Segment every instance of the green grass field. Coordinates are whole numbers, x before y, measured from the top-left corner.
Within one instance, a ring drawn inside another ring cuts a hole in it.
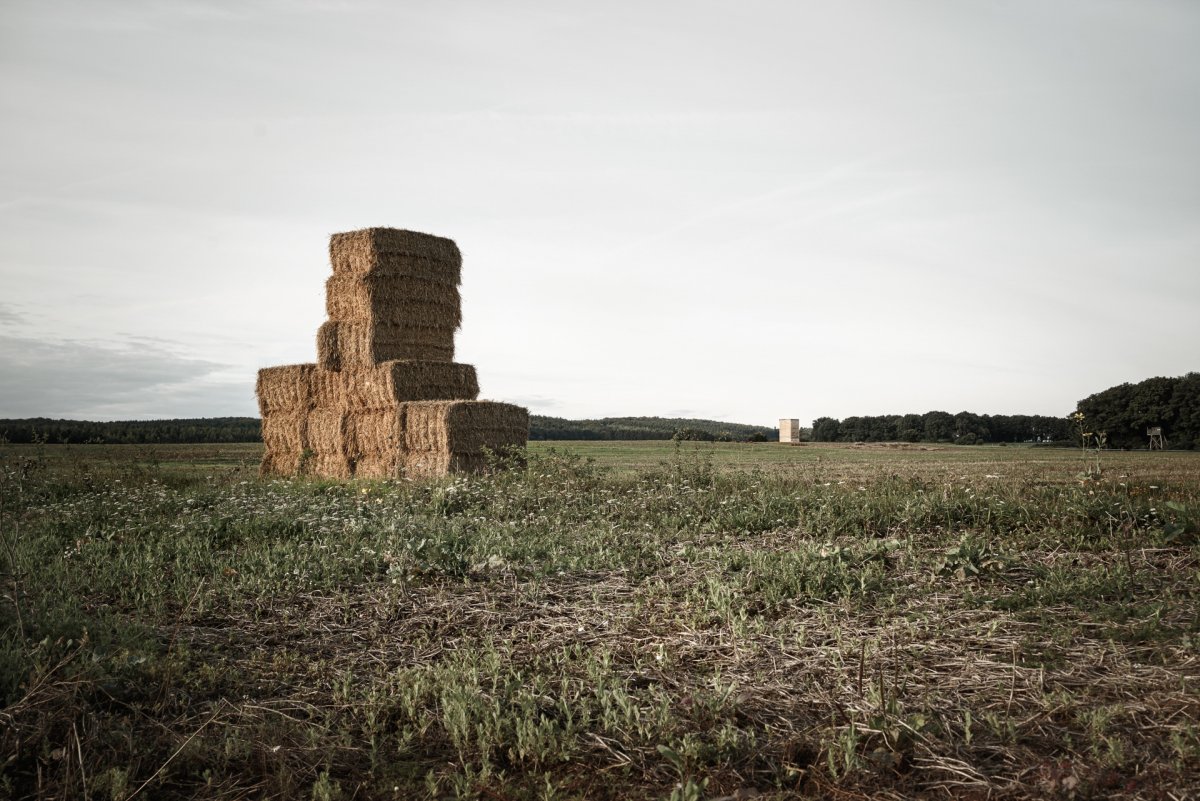
[[[1012,464],[1023,478],[1039,475],[1047,481],[1071,480],[1084,466],[1079,452],[1069,449],[1023,445],[958,447],[950,445],[880,443],[851,445],[826,443],[807,443],[797,446],[774,443],[728,443],[648,441],[531,441],[528,451],[535,455],[571,455],[624,475],[655,468],[674,460],[698,458],[710,462],[715,469],[812,471],[849,476],[899,470],[907,472],[957,469],[986,474],[994,468]],[[262,451],[261,444],[128,445],[0,446],[0,453],[12,458],[37,452],[47,464],[59,470],[82,466],[92,472],[153,471],[186,479],[240,472],[256,475]],[[1102,459],[1111,466],[1127,470],[1186,474],[1200,463],[1198,456],[1188,451],[1147,452],[1106,451]]]
[[[1192,798],[1200,788],[1200,453],[1081,452],[1023,447],[863,446],[633,442],[532,443],[527,467],[433,483],[262,481],[256,473],[261,446],[0,446],[0,797],[57,799],[758,798]]]

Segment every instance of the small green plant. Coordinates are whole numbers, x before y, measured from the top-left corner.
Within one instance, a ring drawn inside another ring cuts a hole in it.
[[[668,801],[701,801],[706,797],[707,779],[698,782],[691,778],[689,778],[673,787]]]
[[[1163,504],[1170,513],[1163,527],[1163,537],[1167,543],[1175,545],[1193,545],[1197,543],[1200,532],[1200,516],[1195,513],[1186,504],[1171,500]]]
[[[1082,480],[1086,481],[1099,480],[1103,474],[1100,458],[1101,450],[1107,447],[1107,432],[1093,432],[1086,416],[1081,411],[1077,411],[1069,417],[1073,423],[1080,442],[1084,465],[1084,470],[1077,476]]]
[[[311,797],[313,801],[340,801],[345,797],[339,782],[331,779],[328,771],[321,771],[316,781],[313,783]]]
[[[989,543],[965,533],[956,545],[944,550],[941,559],[938,564],[937,571],[940,575],[951,575],[961,580],[982,575],[986,573],[999,573],[1007,569],[1010,562],[1009,558],[993,550]]]
[[[113,767],[96,777],[93,789],[107,793],[107,797],[113,801],[126,801],[130,794],[131,790],[128,777],[128,770],[123,767]]]
[[[712,434],[706,431],[689,427],[684,427],[676,430],[672,437],[673,441],[713,441],[717,439],[717,435]],[[729,440],[720,440],[724,442]]]
[[[826,754],[827,767],[831,775],[835,777],[844,777],[862,767],[863,761],[859,753],[862,737],[856,723],[852,721],[838,732],[827,745]]]

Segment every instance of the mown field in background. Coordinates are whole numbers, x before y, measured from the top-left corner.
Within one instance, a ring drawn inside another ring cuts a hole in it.
[[[1200,792],[1200,454],[985,447],[575,442],[532,444],[527,467],[434,483],[259,481],[257,445],[0,446],[0,796],[44,798],[855,798],[1188,798]]]
[[[815,469],[851,474],[858,470],[886,469],[890,464],[912,469],[968,465],[985,472],[988,465],[1014,464],[1021,479],[1042,475],[1048,480],[1070,480],[1087,466],[1077,449],[1023,445],[962,447],[939,444],[881,443],[806,443],[795,446],[776,443],[745,443],[675,442],[668,440],[634,441],[531,441],[528,448],[531,455],[567,455],[594,462],[596,466],[627,473],[658,467],[667,462],[695,457],[703,459],[719,470],[793,470]],[[237,473],[255,475],[262,452],[262,443],[221,443],[209,444],[113,445],[48,445],[44,447],[0,444],[0,455],[9,459],[37,454],[49,466],[62,473],[80,467],[94,474],[152,470],[189,479]],[[1105,451],[1100,459],[1111,466],[1124,465],[1137,469],[1187,470],[1200,464],[1196,455],[1186,452]]]

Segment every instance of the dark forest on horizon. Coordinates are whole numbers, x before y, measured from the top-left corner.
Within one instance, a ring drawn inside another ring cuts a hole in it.
[[[97,422],[43,418],[21,419],[0,419],[0,440],[15,443],[80,444],[217,443],[256,442],[261,440],[260,419],[252,417]],[[574,420],[534,415],[530,418],[530,440],[668,440],[673,438],[721,441],[764,441],[775,438],[777,431],[768,427],[695,419],[646,417],[627,417],[590,420]]]
[[[1145,448],[1148,444],[1147,428],[1161,427],[1168,448],[1189,449],[1200,447],[1200,373],[1193,372],[1177,378],[1154,377],[1135,384],[1123,383],[1080,400],[1075,411],[1083,415],[1078,422],[1069,415],[1061,417],[1030,415],[981,415],[965,411],[953,414],[939,410],[916,414],[847,417],[841,420],[823,416],[814,421],[812,439],[821,442],[937,442],[963,444],[1038,442],[1079,444],[1081,433],[1092,435],[1103,433],[1110,448]]]

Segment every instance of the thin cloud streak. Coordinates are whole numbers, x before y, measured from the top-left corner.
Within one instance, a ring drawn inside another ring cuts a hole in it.
[[[6,377],[0,385],[0,417],[76,417],[118,419],[140,419],[215,416],[231,413],[234,409],[243,414],[253,414],[252,390],[242,381],[220,383],[210,379],[228,365],[180,356],[158,345],[146,342],[91,343],[67,340],[55,341],[0,334],[0,373]]]
[[[19,325],[25,322],[25,316],[19,313],[15,308],[8,304],[0,303],[0,325],[11,326]]]

